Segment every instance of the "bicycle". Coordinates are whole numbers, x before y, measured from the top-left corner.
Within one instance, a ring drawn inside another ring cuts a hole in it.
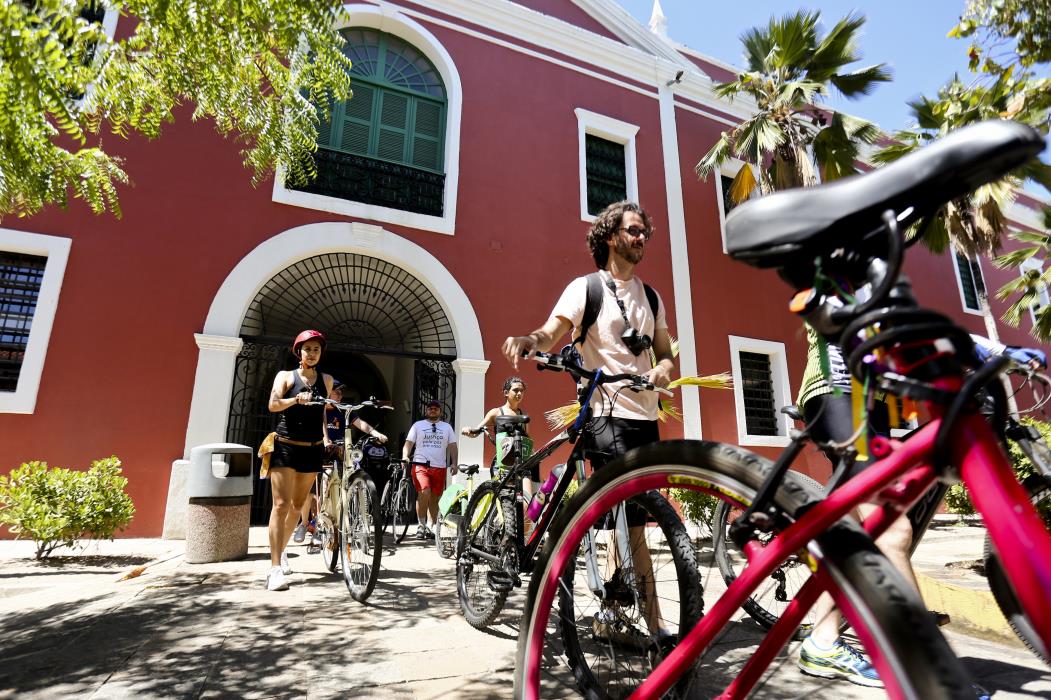
[[[404,540],[412,520],[416,517],[415,508],[415,490],[408,472],[411,466],[407,461],[392,459],[389,465],[389,476],[382,493],[380,509],[382,516],[383,530],[389,527],[396,544],[400,544]]]
[[[1050,532],[1051,525],[1051,450],[1034,427],[1021,424],[1014,416],[1007,415],[1004,434],[1013,441],[1038,471],[1026,477],[1021,484]],[[759,588],[742,606],[755,621],[766,629],[770,628],[810,574],[801,558],[792,556],[772,573],[766,586]],[[987,534],[983,550],[984,574],[999,608],[1015,633],[1026,646],[1047,664],[1048,658],[1042,655],[1036,642],[1036,634],[1024,616]],[[745,510],[721,500],[712,518],[714,556],[724,582],[728,585],[737,577],[740,567],[746,560],[729,539],[729,529]],[[928,529],[949,488],[949,484],[939,481],[907,511],[913,534],[909,552],[914,552]],[[1042,389],[1034,388],[1035,403],[1023,412],[1028,413],[1038,410],[1051,399],[1051,379],[1012,362],[1006,373],[1023,377],[1023,386],[1042,385]],[[795,633],[794,638],[803,639],[810,631],[813,622],[808,617]],[[798,421],[803,423],[803,417],[793,405],[781,410]],[[810,436],[803,430],[795,434],[793,441],[807,442]],[[849,470],[853,454],[843,454],[840,458],[848,460],[843,470]],[[824,491],[824,487],[812,482],[816,489]],[[800,473],[799,478],[812,481]]]
[[[316,527],[320,529],[321,553],[327,569],[332,572],[336,568],[334,551],[338,553],[342,576],[352,598],[359,602],[365,602],[375,587],[378,577],[382,552],[382,522],[379,516],[379,504],[373,480],[361,466],[364,453],[351,447],[348,440],[342,440],[341,452],[330,468],[323,472],[319,501],[319,510]],[[355,405],[340,403],[331,399],[322,399],[310,403],[332,405],[344,413],[345,424],[349,424],[351,413],[367,407],[379,407],[371,400]]]
[[[871,542],[939,480],[962,479],[984,519],[1007,576],[1044,652],[1051,643],[1051,611],[1045,597],[1051,582],[1051,538],[1014,475],[994,426],[1003,425],[1005,393],[994,384],[1005,364],[1001,358],[976,368],[970,336],[941,313],[919,308],[901,271],[906,243],[904,228],[915,222],[928,226],[943,204],[1022,165],[1045,147],[1041,136],[1028,127],[1010,122],[990,122],[963,129],[935,144],[872,173],[823,186],[768,195],[735,209],[726,220],[729,255],[759,268],[772,267],[798,291],[789,308],[844,351],[847,367],[865,387],[917,400],[934,418],[905,441],[874,438],[870,450],[880,460],[824,497],[787,470],[796,452],[790,445],[775,463],[740,448],[707,441],[670,441],[634,450],[591,477],[559,516],[530,583],[518,644],[515,698],[538,698],[545,652],[558,651],[547,635],[554,601],[588,531],[603,512],[648,489],[688,488],[746,508],[729,532],[749,563],[659,664],[619,686],[586,689],[591,697],[627,695],[640,699],[697,693],[737,699],[749,695],[823,590],[829,592],[864,646],[892,698],[974,698],[974,689],[916,593]],[[716,636],[726,632],[744,602],[782,563],[797,551],[814,573],[758,643],[742,642],[716,664]],[[982,390],[995,397],[996,414],[991,421],[981,413],[976,397]],[[881,506],[860,524],[844,517],[867,501]],[[872,298],[860,304],[842,290],[871,283]]]
[[[446,488],[439,502],[439,516],[435,529],[435,543],[439,556],[446,559],[453,558],[458,540],[463,517],[470,499],[474,492],[474,475],[480,471],[480,465],[473,465],[459,464],[458,471],[467,477],[467,485],[453,484]]]
[[[588,532],[583,545],[584,556],[577,589],[568,588],[560,598],[560,609],[566,620],[587,619],[584,627],[566,623],[560,627],[561,639],[572,659],[573,672],[584,677],[603,672],[589,666],[590,648],[594,643],[625,646],[623,658],[629,661],[661,653],[664,637],[689,628],[701,616],[700,583],[689,536],[670,503],[655,491],[639,495],[632,505],[636,514],[657,524],[653,527],[628,527],[627,507],[614,508],[607,519]],[[626,374],[611,375],[581,368],[576,350],[569,346],[559,354],[536,353],[535,359],[543,369],[566,372],[585,387],[577,386],[580,411],[573,424],[523,461],[519,459],[522,435],[512,436],[503,461],[510,462],[503,476],[480,485],[469,502],[457,554],[457,588],[460,607],[469,624],[481,630],[493,623],[503,608],[510,590],[521,585],[521,575],[533,572],[538,550],[574,478],[585,480],[586,446],[585,435],[596,429],[592,400],[600,388],[615,382],[628,382],[620,390],[671,392],[655,387],[643,377]],[[567,442],[573,445],[568,464],[556,467],[535,496],[534,527],[528,538],[523,535],[523,514],[520,502],[522,477]],[[575,571],[568,572],[566,580],[572,582]]]

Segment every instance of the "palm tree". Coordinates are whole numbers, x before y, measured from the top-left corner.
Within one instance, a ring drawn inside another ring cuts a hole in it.
[[[957,76],[940,89],[935,100],[923,96],[909,104],[917,125],[914,129],[895,132],[890,143],[872,155],[872,161],[878,164],[889,163],[957,129],[981,121],[1006,117],[1029,123],[1046,131],[1040,122],[1047,117],[1044,109],[1027,109],[1026,91],[1020,91],[1009,69],[989,85],[964,85]],[[978,255],[991,255],[998,250],[1007,231],[1006,209],[1014,200],[1023,180],[1030,179],[1051,189],[1051,167],[1035,159],[1014,173],[947,204],[924,230],[922,243],[934,253],[940,254],[952,247],[970,259]],[[1001,288],[998,293],[1001,299],[1026,287],[1032,292],[1018,302],[1003,318],[1016,326],[1024,308],[1019,305],[1033,300],[1032,280],[1025,276]],[[978,300],[989,337],[996,340],[998,333],[986,290],[978,287]],[[1015,252],[995,260],[1000,267],[1017,266],[1024,257]]]
[[[819,33],[820,12],[801,11],[778,19],[772,17],[767,27],[750,29],[741,36],[748,69],[732,81],[715,86],[716,93],[731,100],[741,94],[752,97],[756,104],[756,114],[732,130],[725,133],[696,166],[696,173],[705,180],[732,156],[746,162],[736,175],[729,194],[734,204],[748,198],[757,185],[762,193],[826,182],[855,173],[860,146],[874,143],[881,132],[870,122],[834,111],[818,102],[833,90],[850,99],[871,93],[878,83],[891,80],[891,73],[884,63],[848,72],[843,68],[861,59],[856,40],[865,20],[862,15],[852,14],[839,21],[823,38]]]

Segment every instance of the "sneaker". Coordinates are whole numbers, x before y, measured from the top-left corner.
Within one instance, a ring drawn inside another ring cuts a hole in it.
[[[434,540],[435,536],[434,532],[428,527],[424,526],[424,534],[427,539]]]
[[[296,543],[300,543],[304,542],[307,531],[307,527],[302,522],[294,529],[293,540]]]
[[[268,591],[281,591],[288,590],[289,587],[281,566],[274,566],[271,570],[266,579],[266,586]]]
[[[282,552],[280,559],[280,569],[283,575],[288,575],[292,573],[292,569],[289,562],[287,552]]]
[[[418,540],[427,540],[427,528],[423,525],[419,525],[415,537]]]
[[[844,679],[861,686],[882,688],[883,684],[874,668],[857,649],[838,639],[830,650],[820,649],[809,636],[801,646],[798,668],[805,674],[828,679]]]

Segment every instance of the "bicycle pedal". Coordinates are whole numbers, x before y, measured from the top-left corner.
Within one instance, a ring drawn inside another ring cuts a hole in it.
[[[510,592],[515,586],[514,578],[506,572],[499,572],[489,571],[487,574],[487,582],[491,590],[495,592],[502,593]]]

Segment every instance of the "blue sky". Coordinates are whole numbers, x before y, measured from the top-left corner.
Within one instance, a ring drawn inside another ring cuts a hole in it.
[[[867,17],[860,43],[862,58],[857,67],[881,62],[889,64],[894,72],[894,81],[881,85],[870,95],[859,100],[845,100],[834,96],[829,102],[830,106],[876,122],[886,131],[909,126],[909,110],[905,102],[922,94],[932,96],[956,72],[967,78],[967,41],[946,38],[964,7],[964,0],[871,0],[853,3],[831,0],[803,2],[764,0],[734,0],[725,4],[702,0],[660,0],[668,21],[668,35],[674,40],[733,65],[742,66],[740,36],[747,28],[766,24],[770,17],[804,9],[820,11],[826,29],[855,9]],[[646,25],[652,12],[653,0],[615,0]]]

